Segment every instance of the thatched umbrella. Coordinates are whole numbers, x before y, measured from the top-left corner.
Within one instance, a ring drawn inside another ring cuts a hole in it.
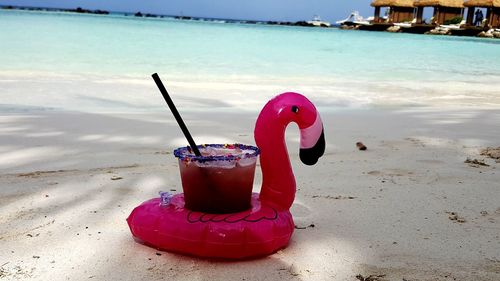
[[[469,1],[465,1],[464,6],[469,7],[493,7],[500,8],[500,0],[467,0]]]
[[[487,26],[494,28],[500,28],[500,0],[469,0],[464,3],[464,6],[468,7],[467,25],[472,25],[475,9],[476,7],[487,8],[487,14],[486,18],[487,22]]]
[[[390,7],[389,21],[390,23],[394,22],[398,22],[404,20],[412,19],[413,17],[414,6],[413,5],[413,0],[374,0],[371,4],[371,6],[375,7],[374,22],[380,22],[380,7]]]
[[[414,7],[413,2],[415,1],[411,0],[376,0],[371,3],[371,6],[376,7]]]
[[[462,0],[415,0],[414,2],[414,6],[419,7],[443,7],[458,8],[462,8],[464,7],[463,2]]]
[[[437,25],[442,24],[446,21],[463,15],[463,10],[464,6],[463,4],[463,0],[414,0],[414,6],[417,7],[417,23],[422,23],[423,11],[423,7],[433,7],[434,9],[433,20],[431,24],[435,24]]]

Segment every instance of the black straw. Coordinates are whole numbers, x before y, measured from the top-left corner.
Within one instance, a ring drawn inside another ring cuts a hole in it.
[[[153,73],[152,76],[170,109],[181,129],[188,142],[196,156],[201,156],[201,154],[197,146],[187,128],[184,122],[174,104],[166,89],[157,73]]]

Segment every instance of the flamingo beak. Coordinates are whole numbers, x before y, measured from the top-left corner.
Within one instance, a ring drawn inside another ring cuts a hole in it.
[[[302,162],[307,165],[312,165],[316,164],[320,157],[324,154],[326,145],[323,126],[323,125],[320,117],[318,113],[316,120],[313,125],[307,128],[301,129],[301,138],[300,151],[299,155]]]

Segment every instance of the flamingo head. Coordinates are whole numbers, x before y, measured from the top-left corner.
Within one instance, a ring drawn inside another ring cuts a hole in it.
[[[300,142],[300,151],[299,155],[302,162],[307,165],[314,165],[324,153],[326,144],[324,135],[323,124],[319,114],[316,108],[307,98],[300,94],[288,92],[280,95],[275,98],[280,101],[276,104],[280,107],[278,111],[280,121],[284,124],[291,122],[297,123],[300,130],[301,137]]]

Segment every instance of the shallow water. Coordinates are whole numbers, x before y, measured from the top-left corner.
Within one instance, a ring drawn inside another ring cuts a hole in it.
[[[96,109],[131,108],[127,103],[146,108],[153,106],[145,99],[138,101],[128,95],[151,86],[149,76],[156,71],[187,99],[191,99],[191,106],[196,107],[194,98],[204,97],[202,104],[213,103],[210,107],[253,107],[252,98],[265,97],[286,90],[299,91],[318,98],[323,107],[378,106],[426,106],[431,105],[496,107],[500,104],[498,91],[500,84],[500,40],[438,36],[431,36],[279,26],[273,26],[142,18],[118,15],[109,16],[17,11],[0,11],[0,90],[6,99],[0,101],[0,110],[7,110],[12,105],[46,106],[42,102],[47,90],[54,100],[53,105],[58,108],[75,109],[71,104],[78,98],[85,100],[81,108]],[[113,94],[113,90],[122,92],[120,105]],[[75,86],[84,87],[86,91],[76,91]],[[20,97],[29,92],[30,98]],[[31,81],[19,85],[24,80]]]

